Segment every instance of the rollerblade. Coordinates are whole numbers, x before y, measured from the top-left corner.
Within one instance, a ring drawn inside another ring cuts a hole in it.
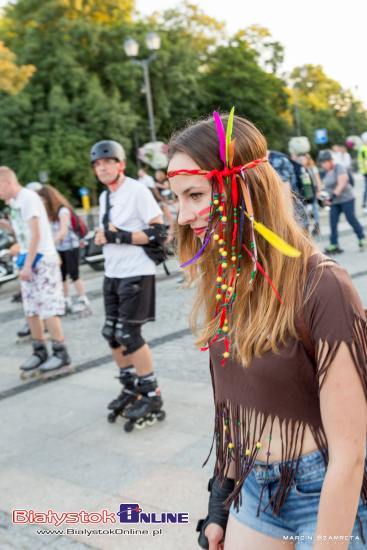
[[[40,368],[48,359],[48,353],[47,348],[44,342],[37,340],[33,340],[32,343],[33,352],[30,358],[24,363],[20,367],[21,372],[20,376],[22,380],[25,380],[36,376],[39,374]]]
[[[135,401],[137,396],[136,387],[137,376],[134,373],[121,370],[120,374],[118,378],[123,386],[123,388],[119,396],[108,404],[108,408],[111,412],[108,414],[107,418],[110,423],[114,423],[118,415],[123,416],[124,410]]]
[[[71,312],[74,318],[81,318],[86,317],[92,314],[92,312],[88,298],[85,296],[80,296],[82,297],[78,297],[77,301],[72,306]]]
[[[155,421],[163,421],[166,415],[165,411],[162,410],[163,403],[159,389],[156,381],[149,381],[139,384],[136,388],[138,394],[134,403],[127,408],[123,416],[128,419],[124,426],[124,430],[127,432],[131,432],[135,427],[138,429],[142,429],[146,426],[151,426],[157,422]]]
[[[71,361],[64,343],[56,341],[52,341],[52,356],[50,356],[48,360],[41,365],[39,370],[41,378],[46,379],[51,378],[62,375],[69,374],[71,371],[70,365]]]
[[[17,331],[17,336],[16,343],[20,343],[22,342],[29,341],[31,336],[31,332],[29,326],[27,322],[25,322],[25,323],[22,327],[22,328]]]

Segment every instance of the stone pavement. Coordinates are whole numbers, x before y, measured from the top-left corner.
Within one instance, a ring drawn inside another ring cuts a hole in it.
[[[157,306],[159,322],[148,324],[144,330],[145,336],[153,345],[155,368],[162,390],[166,420],[142,431],[124,432],[122,420],[110,425],[106,419],[106,403],[119,392],[119,384],[114,378],[116,370],[110,360],[107,346],[99,334],[103,319],[101,288],[102,274],[88,272],[87,289],[92,298],[93,316],[79,321],[68,318],[64,320],[65,331],[74,364],[81,367],[80,372],[53,382],[31,385],[18,379],[18,366],[29,352],[29,344],[15,344],[15,332],[23,324],[20,305],[10,303],[9,294],[0,299],[0,372],[1,376],[0,399],[0,549],[76,549],[189,550],[197,548],[195,529],[197,519],[206,514],[207,500],[206,484],[212,470],[212,460],[204,470],[200,467],[210,449],[213,421],[212,397],[207,354],[196,350],[188,328],[188,318],[194,290],[178,286],[177,276],[165,277],[162,270],[158,285]],[[104,534],[102,530],[128,528],[127,524],[72,524],[55,527],[51,525],[13,525],[10,515],[14,508],[46,513],[50,509],[59,512],[99,512],[104,509],[117,513],[121,503],[137,503],[146,512],[160,514],[164,512],[188,512],[191,523],[180,525],[156,524],[152,526],[136,524],[135,529],[149,529],[151,534],[126,533]],[[359,253],[356,239],[346,227],[342,227],[340,243],[348,252],[337,258],[350,272],[363,300],[367,306],[367,252]],[[327,241],[327,220],[324,212],[322,249]],[[176,261],[170,261],[172,269],[177,270]],[[101,530],[102,534],[90,533],[86,530]],[[153,537],[152,529],[163,529]]]

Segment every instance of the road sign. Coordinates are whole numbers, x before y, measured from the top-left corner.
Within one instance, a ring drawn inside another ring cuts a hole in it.
[[[314,140],[315,144],[319,145],[323,145],[328,143],[328,133],[326,128],[321,128],[316,130],[314,136]]]

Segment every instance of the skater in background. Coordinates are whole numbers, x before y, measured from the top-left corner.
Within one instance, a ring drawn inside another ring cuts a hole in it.
[[[19,244],[18,265],[20,272],[21,287],[24,311],[31,331],[33,352],[30,358],[20,367],[24,375],[31,375],[38,371],[46,375],[70,364],[70,359],[64,341],[64,337],[61,322],[59,317],[64,311],[64,304],[58,258],[45,208],[41,199],[36,192],[22,187],[18,181],[16,175],[10,168],[3,166],[0,170],[0,198],[5,201],[9,201],[11,209],[11,222]],[[52,356],[48,356],[42,319],[45,321],[52,340]]]
[[[325,254],[339,254],[345,252],[339,247],[338,236],[338,225],[341,213],[344,213],[347,221],[352,228],[357,237],[358,241],[359,250],[364,251],[366,243],[363,227],[358,220],[355,213],[355,197],[352,185],[350,184],[347,171],[343,166],[334,163],[331,150],[320,150],[318,158],[319,162],[325,172],[323,179],[323,184],[325,189],[330,196],[330,200],[324,202],[330,207],[329,218],[331,231],[330,236],[330,243],[325,249]]]
[[[91,313],[90,304],[85,292],[85,285],[79,274],[79,264],[80,240],[77,234],[72,228],[71,217],[73,210],[71,205],[64,195],[50,185],[43,185],[38,192],[44,202],[49,220],[50,221],[55,245],[61,259],[61,266],[60,264],[62,278],[66,312],[81,314],[87,314]],[[69,292],[68,276],[73,283],[78,296],[77,302],[73,305]]]
[[[119,396],[107,406],[112,412],[108,419],[114,420],[113,416],[121,413],[133,423],[137,421],[142,422],[147,415],[156,414],[159,419],[162,401],[154,371],[151,350],[141,334],[142,325],[155,319],[155,263],[148,255],[143,247],[149,243],[164,242],[166,236],[163,225],[162,212],[149,190],[144,185],[133,179],[125,176],[125,153],[123,147],[117,142],[108,140],[96,143],[91,150],[91,163],[96,177],[106,188],[99,197],[100,225],[95,238],[96,245],[103,245],[103,252],[105,260],[105,276],[103,288],[105,311],[106,316],[102,334],[109,344],[114,359],[119,369],[119,379],[123,387]]]

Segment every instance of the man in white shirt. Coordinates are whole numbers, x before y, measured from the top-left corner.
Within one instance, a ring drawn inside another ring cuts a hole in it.
[[[132,429],[135,422],[142,424],[153,418],[163,419],[162,401],[156,379],[153,372],[152,354],[141,333],[141,328],[144,323],[155,320],[155,263],[147,254],[145,245],[164,242],[165,235],[161,210],[150,192],[142,183],[125,176],[125,153],[123,148],[118,142],[107,140],[96,143],[91,150],[91,163],[97,179],[108,188],[100,194],[100,225],[96,235],[96,244],[102,245],[105,261],[105,276],[103,288],[106,320],[101,333],[109,344],[115,361],[119,369],[119,378],[123,388],[120,395],[107,406],[111,411],[109,420],[114,421],[117,415],[122,414],[130,420],[125,429]]]
[[[15,174],[10,168],[3,166],[0,170],[0,199],[8,202],[11,208],[11,221],[17,240],[19,251],[17,261],[21,283],[22,298],[24,311],[31,331],[33,352],[31,357],[20,367],[23,376],[33,375],[38,372],[45,375],[56,373],[62,368],[70,364],[70,359],[64,343],[64,337],[61,322],[59,316],[64,313],[64,302],[58,258],[53,240],[50,226],[45,208],[41,199],[37,193],[21,186]],[[52,339],[52,354],[49,358],[45,341],[44,326],[43,319]]]

